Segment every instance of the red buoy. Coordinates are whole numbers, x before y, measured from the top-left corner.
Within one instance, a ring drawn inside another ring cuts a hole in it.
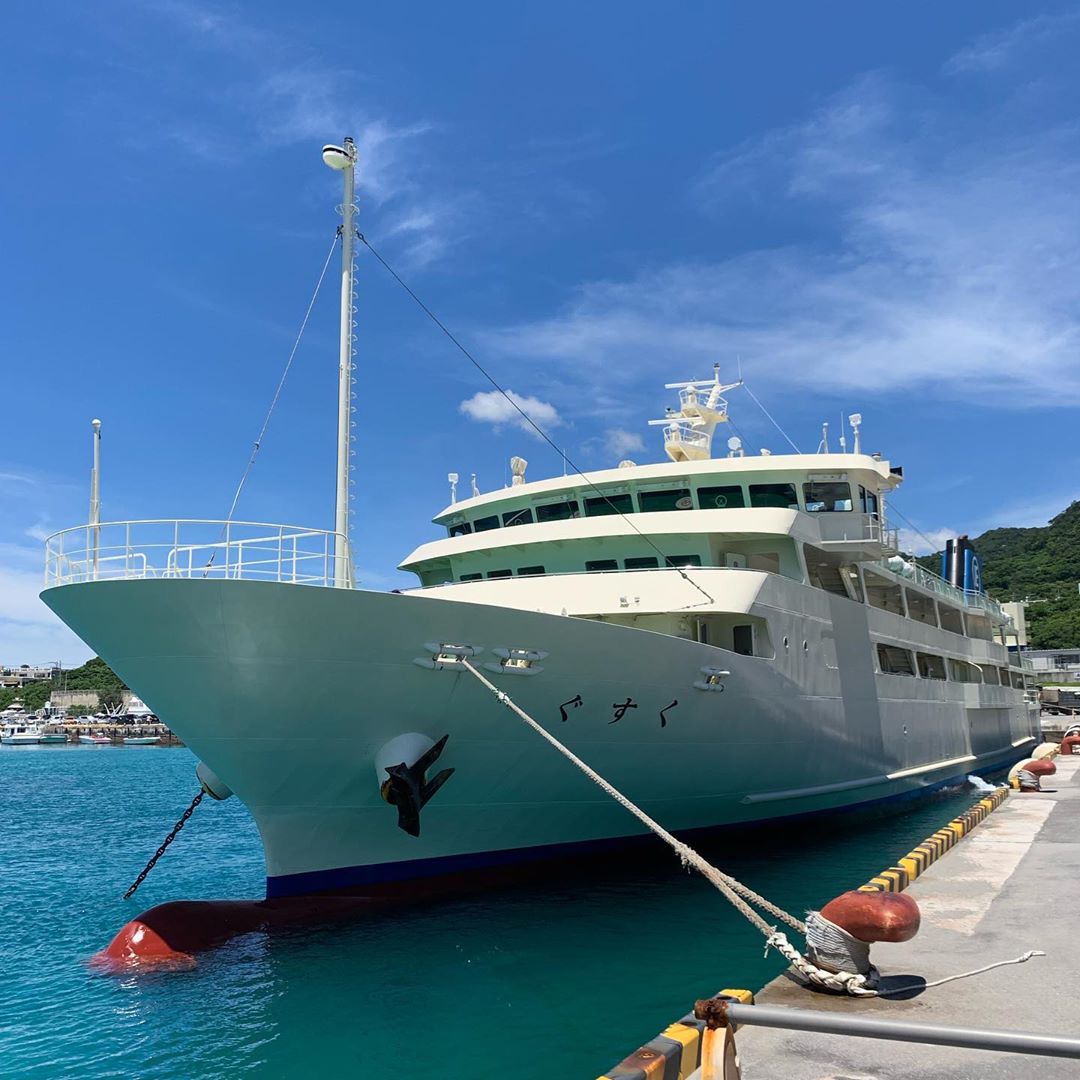
[[[914,937],[918,931],[921,919],[920,911],[914,899],[904,893],[848,891],[833,899],[821,909],[821,915],[863,942],[904,942]]]

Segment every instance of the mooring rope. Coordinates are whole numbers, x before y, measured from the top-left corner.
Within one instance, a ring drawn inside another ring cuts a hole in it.
[[[516,715],[595,783],[608,795],[626,809],[675,851],[683,865],[696,869],[754,926],[766,937],[766,953],[773,947],[807,980],[816,985],[857,996],[875,995],[876,971],[872,966],[867,973],[827,970],[819,967],[791,944],[785,934],[767,923],[746,901],[752,902],[805,936],[808,928],[805,924],[731,876],[719,870],[688,845],[680,841],[588,765],[514,702],[512,698],[486,678],[465,656],[459,661],[500,703]]]

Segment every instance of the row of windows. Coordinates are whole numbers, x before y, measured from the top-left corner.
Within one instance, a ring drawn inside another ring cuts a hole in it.
[[[907,676],[916,676],[927,679],[1002,686],[1022,689],[1025,683],[1022,672],[1009,668],[954,659],[923,652],[915,652],[898,646],[878,643],[876,647],[878,666],[882,673]]]
[[[513,526],[589,517],[695,509],[695,500],[690,488],[638,491],[636,497],[628,492],[611,492],[581,499],[568,499],[506,511],[451,525],[448,530],[450,537]],[[748,484],[748,501],[742,485],[710,486],[696,488],[696,507],[701,509],[765,508],[800,509],[795,485],[788,483]],[[803,483],[804,507],[809,512],[850,512],[853,508],[851,486],[845,482],[815,482]],[[864,513],[877,513],[877,495],[859,486],[860,506]]]
[[[626,570],[657,569],[659,565],[658,557],[630,557],[624,559],[622,568]],[[683,555],[681,556],[664,556],[665,567],[701,567],[701,558],[697,555]],[[476,581],[484,578],[493,579],[513,577],[515,572],[509,569],[499,569],[481,573],[468,573],[460,576],[459,581]],[[584,565],[587,572],[617,571],[621,568],[617,559],[588,560]],[[516,572],[517,576],[533,576],[546,574],[546,570],[543,565],[520,567]]]

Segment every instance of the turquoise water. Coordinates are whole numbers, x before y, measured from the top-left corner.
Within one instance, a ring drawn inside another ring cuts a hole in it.
[[[132,916],[170,898],[261,897],[264,876],[257,831],[238,802],[205,803],[131,902],[121,896],[195,792],[194,759],[187,750],[155,747],[5,747],[0,750],[0,880],[3,884],[0,1034],[0,1074],[6,1077],[161,1078],[328,1075],[463,1078],[595,1077],[690,1008],[694,999],[727,986],[758,987],[783,969],[777,956],[762,959],[762,940],[707,883],[680,870],[665,848],[620,868],[577,866],[560,880],[377,917],[335,929],[242,938],[202,957],[194,972],[120,978],[95,973],[84,962]],[[714,842],[706,849],[717,864],[797,913],[869,878],[977,798],[968,790],[932,800],[903,815],[797,824],[764,837]]]

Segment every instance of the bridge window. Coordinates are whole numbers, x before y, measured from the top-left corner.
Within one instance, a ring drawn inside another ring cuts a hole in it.
[[[920,652],[916,654],[919,674],[923,678],[939,680],[946,680],[945,662],[943,657]]]
[[[515,526],[533,523],[533,516],[531,508],[523,508],[502,513],[502,522],[505,527]]]
[[[501,569],[497,570],[489,571],[486,576],[490,579],[505,578],[512,577],[512,571],[509,569]]]
[[[519,576],[529,576],[544,575],[546,572],[544,566],[540,565],[519,568],[518,573]]]
[[[652,491],[639,491],[638,496],[641,512],[653,512],[677,510],[688,510],[693,508],[693,502],[688,488]]]
[[[701,509],[724,508],[741,508],[745,506],[744,494],[741,486],[715,486],[698,488],[698,504]]]
[[[571,519],[580,517],[579,503],[575,500],[557,502],[539,505],[535,508],[537,522],[543,522]]]
[[[863,513],[874,514],[878,514],[878,497],[876,493],[868,490],[861,486],[859,488],[861,509]]]
[[[474,528],[475,532],[482,532],[499,528],[499,518],[495,515],[490,516],[477,519],[474,523]]]
[[[814,481],[803,484],[806,512],[850,512],[852,508],[851,489],[847,482],[826,482]]]
[[[594,560],[586,561],[585,568],[587,572],[597,572],[614,571],[618,570],[618,562],[614,559],[603,559],[599,560]]]
[[[794,485],[786,483],[749,485],[750,502],[752,507],[763,508],[771,508],[798,509],[798,501]]]
[[[658,561],[656,557],[631,557],[624,560],[625,570],[648,569],[658,568]]]
[[[677,555],[673,556],[666,556],[665,559],[666,566],[671,567],[700,567],[702,564],[700,555]]]
[[[459,579],[462,582],[468,581],[481,580],[483,575],[480,573],[471,573],[467,574],[462,574]]]
[[[878,643],[876,647],[878,662],[882,673],[898,675],[914,676],[915,670],[910,651],[895,646]]]
[[[449,537],[453,537],[470,534],[472,530],[470,523],[464,521],[455,524],[448,527],[448,533]]]
[[[634,513],[632,497],[629,493],[612,493],[585,499],[586,516],[605,516]]]

